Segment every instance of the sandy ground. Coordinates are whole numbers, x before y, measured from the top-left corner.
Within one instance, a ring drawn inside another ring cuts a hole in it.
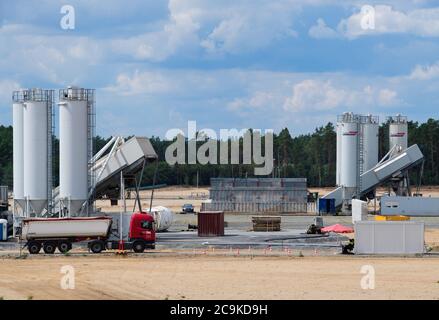
[[[0,296],[4,299],[439,299],[439,261],[438,257],[422,258],[380,258],[358,257],[254,257],[223,257],[209,256],[161,257],[144,255],[124,257],[104,256],[97,258],[93,256],[81,257],[44,257],[21,259],[0,259]],[[60,271],[64,265],[73,266],[75,273],[75,290],[62,290],[60,283],[64,275]],[[375,289],[361,289],[361,268],[365,265],[371,265],[375,271]]]
[[[425,240],[427,245],[433,248],[433,254],[422,257],[373,257],[336,255],[332,252],[320,253],[313,251],[304,251],[305,258],[301,256],[299,249],[282,256],[259,254],[252,255],[206,251],[201,248],[183,253],[176,249],[162,249],[140,255],[117,256],[113,253],[102,254],[98,256],[75,252],[68,256],[57,254],[53,256],[42,255],[17,258],[17,251],[10,254],[4,251],[0,256],[0,299],[439,299],[439,218],[423,218],[426,222]],[[153,206],[163,205],[178,213],[183,203],[192,203],[198,211],[203,198],[208,197],[208,188],[167,187],[156,191]],[[375,271],[375,289],[365,290],[361,288],[361,268],[365,265],[371,265]],[[285,228],[304,229],[312,222],[313,217],[303,216],[299,217],[283,217],[282,224]],[[73,266],[75,273],[75,290],[63,290],[60,283],[65,275],[61,273],[62,266]],[[230,227],[246,230],[250,225],[251,216],[227,215],[226,220]],[[177,215],[176,229],[196,221],[196,215]],[[341,223],[349,226],[351,217],[324,217],[325,224]],[[109,201],[99,201],[98,206],[104,211],[120,211],[120,206],[111,207]],[[439,188],[426,187],[420,191],[425,195],[439,196]],[[142,191],[142,206],[149,207],[150,191]],[[135,200],[127,200],[127,206],[130,211]],[[310,190],[326,193],[329,189]]]

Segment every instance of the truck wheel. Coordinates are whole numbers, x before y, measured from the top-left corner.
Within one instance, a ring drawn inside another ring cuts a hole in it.
[[[43,251],[47,254],[53,254],[55,252],[56,248],[56,244],[52,242],[45,242],[43,245]]]
[[[133,251],[136,253],[143,253],[145,249],[145,244],[141,241],[136,241],[135,243],[134,241],[133,247]]]
[[[93,253],[97,254],[101,252],[104,249],[104,245],[102,241],[93,241],[90,245],[90,249]]]
[[[70,242],[68,241],[60,241],[58,244],[58,250],[62,253],[67,253],[70,249],[71,251],[72,246]]]
[[[28,243],[28,250],[30,254],[38,254],[40,252],[41,248],[41,244],[39,242],[35,241],[32,241]]]

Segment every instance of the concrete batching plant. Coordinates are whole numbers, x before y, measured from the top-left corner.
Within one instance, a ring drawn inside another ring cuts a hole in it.
[[[338,117],[336,133],[337,133],[337,144],[336,181],[338,186],[342,187],[343,198],[345,204],[344,209],[348,210],[352,197],[358,194],[361,187],[361,174],[375,166],[378,162],[378,135],[379,121],[378,117],[370,115],[364,116],[351,113],[345,113]]]
[[[55,192],[63,200],[58,202],[63,206],[58,212],[67,215],[79,215],[88,209],[89,189],[93,180],[89,175],[89,161],[92,157],[93,151],[92,143],[94,130],[94,90],[70,87],[60,91],[60,187],[53,192],[52,173],[53,154],[52,149],[52,138],[54,134],[54,90],[32,89],[13,92],[13,112],[14,196],[15,212],[20,216],[27,217],[52,216],[55,210],[53,203],[53,196]]]
[[[391,147],[390,151],[378,162],[378,145],[379,123],[378,117],[370,115],[364,116],[349,113],[345,113],[338,117],[337,130],[337,171],[336,176],[337,188],[320,199],[319,212],[330,212],[327,208],[341,207],[343,213],[350,213],[352,199],[375,199],[375,191],[378,186],[388,182],[391,187],[391,191],[397,195],[410,195],[408,176],[408,170],[423,162],[423,154],[417,145],[407,148],[407,118],[400,115],[388,118],[389,128],[389,143]]]

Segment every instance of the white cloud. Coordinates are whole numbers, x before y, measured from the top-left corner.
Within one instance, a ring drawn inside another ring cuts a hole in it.
[[[342,107],[357,108],[367,106],[371,107],[375,105],[382,106],[393,106],[400,102],[397,97],[397,92],[388,88],[378,89],[367,85],[362,88],[356,88],[355,86],[339,85],[334,85],[330,80],[310,79],[306,79],[292,86],[292,95],[286,98],[283,105],[285,110],[294,112],[309,111],[318,111],[333,110]]]
[[[20,89],[20,85],[17,81],[8,80],[2,79],[4,80],[0,80],[0,101],[4,102],[7,101],[12,101],[12,92]]]
[[[329,81],[323,81],[307,79],[294,85],[292,90],[293,90],[292,96],[287,98],[284,103],[284,109],[295,112],[300,111],[306,108],[311,108],[315,110],[319,110],[332,109],[340,106],[345,99],[346,93],[344,90],[333,87]]]
[[[169,19],[163,26],[161,30],[148,32],[125,39],[120,38],[112,41],[111,44],[112,49],[119,53],[128,54],[137,59],[143,60],[162,61],[173,55],[181,49],[187,47],[192,47],[197,46],[200,41],[196,32],[200,29],[200,24],[195,21],[194,11],[179,11],[175,9],[174,1],[170,1],[169,8],[170,12]]]
[[[162,99],[180,97],[186,99],[199,97],[201,95],[206,98],[213,99],[224,97],[229,94],[232,94],[236,86],[241,87],[244,80],[240,78],[240,71],[231,70],[202,71],[193,69],[187,70],[179,70],[157,69],[155,70],[136,70],[133,72],[124,72],[117,75],[115,83],[104,88],[106,91],[115,93],[120,96],[134,96],[139,95],[160,96]]]
[[[363,28],[362,24],[362,20],[366,18],[367,13],[360,11],[341,21],[338,26],[338,31],[346,37],[352,39],[366,35],[390,34],[403,33],[426,37],[439,37],[439,8],[413,9],[406,12],[399,11],[394,9],[388,5],[377,5],[372,8],[374,8],[374,29]]]
[[[73,36],[63,35],[59,33],[52,33],[45,29],[35,27],[28,25],[4,25],[0,30],[0,43],[7,43],[7,46],[0,46],[0,55],[2,58],[0,61],[0,68],[4,73],[19,74],[25,74],[28,78],[36,79],[60,85],[67,85],[75,82],[81,77],[89,79],[88,69],[91,65],[96,64],[102,59],[104,49],[99,42],[83,36]]]
[[[106,91],[113,92],[123,96],[129,96],[143,94],[156,94],[170,92],[171,90],[171,86],[170,79],[164,75],[158,72],[139,72],[137,69],[132,76],[125,73],[117,75],[116,84],[105,88]]]
[[[256,1],[246,5],[241,4],[237,2],[226,10],[219,10],[219,20],[214,28],[201,43],[201,46],[205,48],[208,53],[238,53],[250,51],[265,47],[279,39],[298,36],[292,26],[294,16],[298,9],[297,5],[290,1]]]
[[[227,104],[228,108],[231,110],[238,110],[247,108],[252,109],[265,109],[273,106],[276,101],[278,97],[274,94],[272,92],[256,91],[251,97],[247,98],[236,98],[232,101]]]
[[[168,6],[169,15],[166,20],[162,22],[160,28],[141,33],[125,39],[123,38],[116,39],[111,42],[111,48],[116,52],[129,55],[137,59],[158,62],[163,61],[172,56],[181,53],[194,52],[198,50],[205,50],[208,54],[229,53],[238,53],[250,51],[265,47],[278,39],[286,37],[297,36],[296,32],[292,29],[293,17],[298,7],[292,0],[284,0],[273,2],[268,0],[246,1],[226,1],[228,2],[190,0],[184,1],[170,0]]]
[[[339,34],[333,29],[327,26],[325,22],[322,18],[319,18],[316,25],[312,26],[309,30],[308,34],[312,37],[318,39],[326,39],[335,38],[339,37]]]
[[[439,77],[439,62],[433,63],[435,64],[425,66],[421,65],[418,65],[414,68],[409,76],[409,79],[418,80],[429,80],[434,78]]]
[[[378,96],[378,104],[384,106],[390,106],[395,105],[399,103],[399,101],[397,98],[397,92],[389,89],[383,89],[379,91]]]

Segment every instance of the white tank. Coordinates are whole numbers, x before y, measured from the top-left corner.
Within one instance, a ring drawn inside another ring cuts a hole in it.
[[[87,100],[77,100],[83,97],[71,95],[69,91],[69,97],[61,98],[59,105],[60,122],[59,126],[60,140],[60,162],[59,166],[60,182],[60,198],[63,199],[65,206],[70,209],[70,215],[74,216],[80,214],[83,203],[87,200],[88,196],[88,136],[87,131],[88,127],[87,114]]]
[[[23,149],[23,110],[24,106],[23,103],[14,103],[13,106],[13,189],[14,199],[23,209],[24,201],[24,180],[23,169],[24,164]]]
[[[339,186],[340,184],[341,178],[340,180],[341,174],[341,167],[342,147],[342,133],[341,129],[342,127],[340,122],[337,122],[336,129],[336,185]]]
[[[403,151],[408,148],[408,130],[407,117],[399,115],[389,118],[390,121],[389,126],[389,149],[392,149],[396,145],[398,145],[400,150]]]
[[[23,166],[24,184],[23,188],[24,196],[30,206],[29,211],[38,215],[47,207],[48,187],[48,156],[48,104],[44,101],[25,101],[23,111]]]
[[[378,163],[379,149],[378,147],[379,143],[379,122],[378,117],[374,117],[369,115],[362,118],[363,150],[363,173],[374,167]]]
[[[350,188],[355,188],[357,184],[358,150],[359,124],[354,115],[350,114],[350,116],[345,118],[341,124],[342,138],[341,136],[342,144],[341,169],[340,184],[345,187]]]
[[[172,224],[174,219],[174,215],[172,211],[169,209],[165,207],[161,206],[156,206],[158,207],[152,207],[150,212],[147,213],[154,217],[156,231],[166,231]]]

